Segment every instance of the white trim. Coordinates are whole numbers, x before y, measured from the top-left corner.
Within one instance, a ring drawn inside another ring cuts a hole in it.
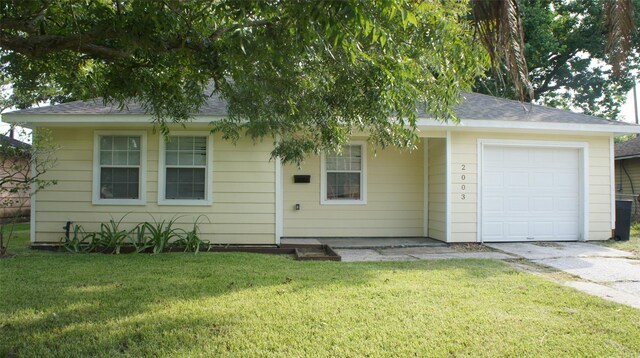
[[[337,200],[327,200],[326,179],[326,156],[324,152],[321,154],[320,183],[320,187],[321,191],[320,196],[320,205],[367,205],[367,159],[368,155],[367,146],[365,141],[352,141],[345,145],[352,146],[350,145],[356,146],[357,145],[361,146],[361,189],[360,187],[361,194],[361,198],[356,200],[345,199]]]
[[[36,241],[36,201],[37,183],[33,182],[31,183],[30,204],[30,242],[33,243]],[[35,158],[32,158],[31,167],[31,173],[35,173],[36,171]],[[36,133],[36,128],[32,128],[32,138],[34,138]]]
[[[579,173],[581,177],[579,185],[581,200],[580,206],[581,216],[579,221],[580,231],[578,241],[588,241],[589,237],[589,202],[588,198],[589,188],[589,169],[588,162],[589,154],[588,150],[589,146],[587,142],[553,141],[519,140],[495,139],[478,139],[478,170],[477,175],[478,179],[477,196],[477,228],[478,242],[482,242],[482,182],[482,173],[483,151],[485,146],[514,146],[529,147],[552,148],[573,148],[578,149],[581,156],[581,168],[579,168]]]
[[[615,188],[616,184],[615,179],[615,148],[614,150],[615,144],[614,137],[612,134],[610,137],[610,146],[609,150],[610,160],[610,187],[611,194],[610,192],[611,197],[610,201],[611,209],[611,229],[614,230],[615,228],[615,220],[616,212],[615,203],[616,199],[615,192]]]
[[[94,143],[93,150],[93,166],[92,203],[94,205],[146,205],[147,178],[147,131],[141,130],[130,131],[126,130],[95,130],[93,138]],[[139,195],[139,199],[108,199],[100,198],[100,136],[135,136],[138,135],[141,137],[140,152]]]
[[[446,136],[446,141],[445,145],[446,151],[446,212],[446,224],[445,242],[451,242],[452,238],[452,225],[451,221],[452,215],[451,210],[452,212],[452,197],[451,193],[452,187],[451,183],[452,179],[451,171],[452,169],[452,165],[451,161],[452,159],[451,136],[451,132],[447,129]]]
[[[283,171],[281,159],[278,157],[276,157],[275,162],[275,241],[276,245],[280,245],[280,241],[283,234],[283,192],[284,188],[283,183]]]
[[[423,117],[417,119],[417,128],[422,129],[431,129],[435,128],[459,130],[471,129],[522,130],[540,130],[545,131],[549,130],[561,132],[594,132],[624,134],[640,133],[640,126],[631,124],[618,124],[614,122],[609,124],[537,122],[524,120],[494,120],[470,119],[462,120],[458,123],[448,122]],[[106,124],[110,123],[129,124],[152,123],[152,117],[145,114],[73,114],[65,113],[55,114],[51,113],[31,114],[15,114],[3,113],[3,121],[7,123],[16,123],[33,124],[42,123],[46,124],[65,123],[71,123],[75,125],[86,123],[97,123]],[[225,118],[227,115],[195,115],[189,123],[200,123],[205,124]]]
[[[582,164],[580,169],[582,176],[581,186],[582,194],[582,201],[581,205],[582,211],[582,233],[578,240],[583,241],[589,241],[589,191],[589,148],[588,143],[581,143],[582,147],[578,148],[582,155]]]
[[[429,150],[428,152],[429,138],[422,138],[423,146],[423,189],[424,193],[423,200],[423,236],[428,238],[429,234],[429,203],[428,199],[429,183]]]
[[[482,195],[481,191],[482,183],[482,166],[483,145],[481,140],[477,140],[477,151],[476,180],[476,219],[477,223],[476,236],[476,242],[483,243],[482,232],[482,219],[481,215],[482,205]]]
[[[540,122],[524,121],[496,120],[462,120],[458,123],[448,122],[445,123],[434,119],[419,118],[416,125],[419,129],[426,130],[436,128],[445,128],[455,130],[484,129],[507,130],[533,130],[567,132],[594,132],[623,134],[640,133],[640,126],[631,124],[618,124],[613,122],[610,124],[569,123]]]
[[[158,181],[157,200],[158,205],[175,206],[210,206],[212,202],[213,160],[213,137],[210,131],[176,131],[168,133],[170,137],[175,136],[203,136],[207,138],[207,162],[205,172],[205,199],[201,200],[181,199],[165,199],[165,173],[166,169],[165,164],[165,156],[166,142],[162,134],[159,139]]]

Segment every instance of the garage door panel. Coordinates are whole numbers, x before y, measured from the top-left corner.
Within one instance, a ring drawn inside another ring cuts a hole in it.
[[[524,238],[528,235],[529,231],[529,222],[524,220],[520,221],[514,221],[516,220],[506,223],[506,234],[511,237]]]
[[[556,222],[555,229],[555,231],[560,235],[576,237],[579,233],[577,227],[578,229],[578,222],[576,221],[558,221],[560,222]]]
[[[482,227],[483,231],[482,233],[484,237],[491,238],[499,238],[505,236],[504,227],[504,223],[501,221],[494,221],[488,220]]]
[[[520,197],[513,196],[506,198],[506,211],[511,212],[517,213],[515,212],[525,213],[529,212],[529,198],[521,196]]]
[[[555,182],[554,172],[537,172],[532,174],[532,184],[536,187],[550,187],[554,186]]]
[[[486,200],[484,203],[484,207],[485,213],[490,214],[496,213],[501,215],[504,211],[504,201],[502,197],[493,196],[485,196]]]
[[[573,149],[556,149],[554,151],[553,166],[559,169],[579,169],[579,154],[577,150]]]
[[[557,173],[554,177],[555,181],[554,185],[559,186],[568,187],[575,186],[578,181],[578,174],[574,172],[575,173]]]
[[[496,188],[501,189],[504,185],[504,176],[502,172],[495,172],[487,171],[483,176],[486,182],[486,187],[487,189]]]
[[[579,239],[580,195],[579,179],[580,171],[579,150],[574,148],[518,147],[510,146],[488,145],[483,148],[481,182],[482,237],[484,241],[570,240]]]
[[[555,207],[554,202],[554,197],[550,196],[544,196],[540,197],[532,197],[532,204],[531,211],[535,213],[553,213]]]
[[[503,162],[506,161],[513,163],[517,165],[523,165],[524,163],[529,161],[529,151],[527,148],[517,147],[510,147],[510,151],[503,151]]]
[[[547,164],[553,162],[554,159],[554,155],[553,150],[546,149],[542,148],[543,149],[533,152],[532,153],[532,159],[531,163],[536,164]]]
[[[531,237],[540,237],[549,236],[553,235],[554,231],[554,222],[552,221],[540,221],[532,223]]]
[[[505,180],[504,186],[507,188],[516,189],[526,189],[529,185],[529,173],[522,171],[520,172],[510,172],[504,174]]]

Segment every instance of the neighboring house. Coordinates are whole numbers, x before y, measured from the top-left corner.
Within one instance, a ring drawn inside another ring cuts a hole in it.
[[[444,123],[420,114],[418,137],[422,139],[415,151],[371,148],[364,137],[355,137],[342,153],[310,157],[299,167],[270,160],[272,141],[241,140],[235,145],[208,131],[208,123],[226,115],[226,104],[212,97],[185,130],[176,126],[168,143],[151,127],[150,118],[135,103],[122,110],[96,102],[74,102],[4,114],[5,120],[35,128],[48,128],[59,147],[57,166],[46,174],[59,183],[38,193],[32,204],[32,240],[36,242],[59,242],[65,221],[79,223],[91,231],[102,222],[125,215],[123,225],[149,220],[151,214],[158,220],[180,216],[179,221],[187,225],[198,217],[203,238],[215,243],[278,245],[281,237],[400,237],[428,237],[448,242],[579,240],[607,240],[614,225],[614,180],[613,156],[614,136],[640,132],[640,127],[561,110],[466,92],[463,101],[456,109],[460,124]]]
[[[640,192],[640,137],[635,137],[627,141],[615,144],[615,181],[616,195],[618,199],[633,201],[632,213],[632,217],[634,221],[640,220],[640,209],[638,200]]]
[[[30,173],[30,151],[31,145],[5,135],[0,135],[0,147],[5,147],[10,149],[0,152],[0,181],[2,185],[0,192],[0,222],[4,222],[15,218],[28,217],[30,213],[30,197],[29,192],[25,185],[15,184],[18,183],[23,183]]]

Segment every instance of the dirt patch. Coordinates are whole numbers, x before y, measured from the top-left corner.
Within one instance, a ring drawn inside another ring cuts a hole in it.
[[[492,249],[479,243],[453,243],[449,245],[449,249],[450,248],[457,252],[489,252],[496,251]]]
[[[557,243],[553,242],[535,242],[532,244],[538,246],[543,247],[562,248],[563,246]]]
[[[557,283],[561,283],[571,281],[586,281],[579,277],[554,268],[532,262],[526,259],[515,259],[513,260],[506,260],[507,263],[518,270],[533,274]]]

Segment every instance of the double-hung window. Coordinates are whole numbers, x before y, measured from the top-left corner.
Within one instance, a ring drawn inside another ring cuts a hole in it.
[[[366,149],[364,143],[351,143],[350,145],[346,145],[341,152],[331,152],[323,154],[322,159],[322,171],[321,204],[366,204]]]
[[[166,141],[161,139],[159,179],[159,203],[169,205],[207,205],[211,203],[211,175],[212,161],[210,133],[199,133],[185,132],[171,134]]]
[[[93,204],[127,204],[140,205],[146,202],[146,132],[112,132],[96,131],[94,138],[94,164],[93,187]]]

